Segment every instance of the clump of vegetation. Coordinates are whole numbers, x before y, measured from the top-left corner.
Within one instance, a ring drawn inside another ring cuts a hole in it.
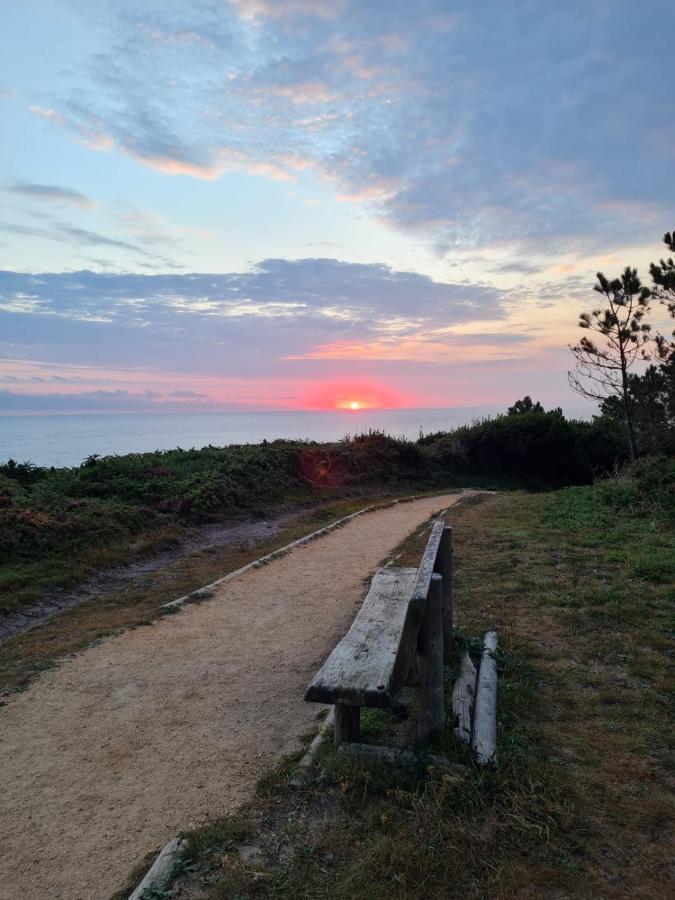
[[[421,438],[419,442],[427,451],[430,464],[460,476],[489,477],[497,483],[540,489],[575,484],[590,483],[597,473],[610,471],[627,459],[620,428],[604,417],[589,421],[567,420],[560,409],[545,411],[541,405],[526,397],[510,408],[508,414],[458,428],[451,432],[434,433]]]

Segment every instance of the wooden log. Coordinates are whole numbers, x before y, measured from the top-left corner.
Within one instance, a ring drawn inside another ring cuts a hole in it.
[[[360,707],[346,704],[335,704],[335,719],[334,742],[335,748],[339,748],[343,742],[354,742],[359,740],[360,734]]]
[[[186,843],[183,839],[173,838],[166,844],[145,876],[130,896],[128,900],[141,900],[144,894],[151,891],[162,892],[170,879],[177,855]]]
[[[354,742],[356,743],[343,743],[338,750],[339,756],[371,762],[411,768],[432,766],[442,773],[458,779],[463,779],[469,775],[470,770],[467,766],[453,762],[443,757],[432,754],[425,754],[420,756],[411,751],[394,747],[368,745]]]
[[[429,754],[424,757],[423,762],[428,766],[432,766],[442,773],[453,777],[453,779],[464,779],[472,772],[468,766],[458,763],[452,762],[444,757],[433,754]]]
[[[397,748],[364,744],[356,742],[346,742],[341,744],[337,754],[341,756],[373,762],[397,765],[401,766],[414,767],[419,764],[419,760],[415,753]]]
[[[444,525],[436,562],[435,571],[443,577],[443,656],[445,665],[450,665],[453,653],[453,609],[452,586],[452,527]]]
[[[453,687],[452,700],[452,706],[454,722],[453,732],[456,737],[467,745],[471,744],[472,718],[475,697],[477,673],[469,653],[466,652],[461,662],[459,675]]]
[[[328,730],[334,726],[335,718],[335,709],[333,706],[329,711],[304,755],[299,762],[297,771],[291,782],[294,786],[299,787],[304,784],[305,777],[310,771]]]
[[[472,741],[471,746],[476,763],[483,766],[495,766],[497,762],[496,750],[497,738],[496,716],[497,694],[497,669],[494,654],[497,648],[498,639],[497,632],[491,631],[485,635],[477,681],[474,709]]]
[[[420,680],[420,697],[418,723],[418,736],[421,741],[428,741],[441,732],[444,726],[443,655],[443,583],[440,575],[432,574],[425,610],[418,638],[417,661]]]

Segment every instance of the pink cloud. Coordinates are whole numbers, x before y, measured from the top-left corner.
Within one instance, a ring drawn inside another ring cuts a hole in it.
[[[55,124],[61,125],[65,125],[66,121],[63,116],[62,116],[53,109],[49,108],[45,108],[38,105],[33,105],[29,107],[29,111],[33,114]]]

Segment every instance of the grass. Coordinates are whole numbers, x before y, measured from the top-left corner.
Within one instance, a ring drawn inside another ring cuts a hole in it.
[[[616,482],[592,488],[571,488],[551,494],[504,494],[453,509],[457,646],[475,648],[476,637],[494,625],[500,629],[499,772],[478,771],[471,766],[465,750],[446,735],[428,749],[466,767],[447,770],[435,767],[405,773],[344,762],[325,747],[312,780],[303,791],[291,787],[292,758],[266,779],[259,796],[237,814],[246,836],[204,853],[192,853],[189,868],[173,882],[172,898],[402,898],[517,898],[669,897],[669,825],[673,822],[671,741],[668,696],[672,688],[672,583],[675,542],[666,505],[659,501],[647,508],[626,503],[624,486]],[[391,715],[368,711],[363,727],[371,742],[391,743],[401,739],[401,726]],[[427,537],[423,528],[397,549],[399,564],[416,561]]]

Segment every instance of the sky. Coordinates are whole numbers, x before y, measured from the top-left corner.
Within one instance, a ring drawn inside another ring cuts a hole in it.
[[[528,393],[549,405],[574,405],[566,375],[579,312],[596,305],[592,288],[598,269],[611,276],[633,264],[647,277],[649,261],[662,255],[661,235],[675,226],[675,96],[671,87],[675,8],[670,0],[600,0],[445,2],[430,0],[161,0],[0,0],[0,115],[0,413],[236,409],[322,409],[359,403],[364,407],[505,405]]]

